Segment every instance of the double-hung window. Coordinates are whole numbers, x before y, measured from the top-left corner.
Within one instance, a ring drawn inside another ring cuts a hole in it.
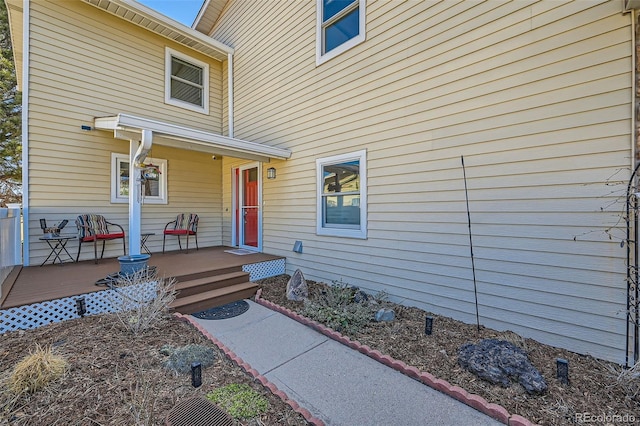
[[[208,103],[209,83],[209,68],[208,64],[187,56],[171,49],[166,48],[165,59],[165,102],[169,104],[178,106],[195,111],[208,114],[209,107]]]
[[[365,40],[365,34],[366,0],[317,0],[317,25],[316,48],[316,62],[318,65],[330,59],[351,48]]]
[[[317,178],[317,234],[366,239],[367,233],[366,150],[329,157],[316,160]]]

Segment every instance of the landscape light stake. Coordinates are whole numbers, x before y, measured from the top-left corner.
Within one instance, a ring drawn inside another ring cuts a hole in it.
[[[80,297],[76,299],[76,305],[77,313],[80,317],[84,317],[86,313],[86,304],[85,299],[84,297]]]
[[[200,387],[202,383],[201,376],[201,363],[197,362],[193,362],[191,366],[192,384],[194,388]]]
[[[480,330],[480,326],[478,306],[478,301],[477,288],[475,268],[473,248],[472,238],[471,223],[469,205],[467,185],[466,172],[465,168],[464,159],[462,155],[461,157],[462,167],[463,171],[464,185],[465,191],[466,207],[468,222],[470,249],[474,289],[477,329],[478,333]]]
[[[425,334],[428,335],[432,335],[433,323],[434,318],[432,316],[428,316],[426,317],[425,326]]]
[[[569,367],[567,359],[557,358],[557,378],[560,382],[564,384],[568,384],[569,380]]]

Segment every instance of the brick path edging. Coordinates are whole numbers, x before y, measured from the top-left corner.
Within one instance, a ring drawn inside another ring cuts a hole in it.
[[[501,405],[490,403],[481,396],[469,393],[464,389],[437,378],[428,372],[423,372],[413,366],[409,366],[402,361],[393,358],[357,341],[352,340],[338,332],[286,308],[261,298],[262,289],[258,289],[255,299],[256,303],[283,314],[365,355],[416,380],[457,400],[509,426],[536,426],[532,422],[522,416],[515,414],[511,414]]]
[[[302,407],[295,401],[291,399],[282,391],[278,389],[276,385],[272,383],[265,377],[238,356],[222,342],[212,335],[203,327],[190,315],[185,315],[175,312],[174,316],[183,321],[190,323],[208,339],[213,343],[229,358],[236,364],[260,383],[273,394],[278,397],[295,411],[302,415],[311,425],[318,426],[325,426],[323,421],[313,416],[311,412]]]

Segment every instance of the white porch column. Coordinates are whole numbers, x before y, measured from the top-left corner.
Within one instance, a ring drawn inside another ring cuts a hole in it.
[[[153,133],[149,130],[142,130],[141,140],[139,145],[137,141],[130,140],[130,159],[129,170],[130,174],[129,181],[129,242],[129,255],[140,255],[141,214],[142,198],[140,176],[140,165],[144,160],[151,147],[153,140]]]

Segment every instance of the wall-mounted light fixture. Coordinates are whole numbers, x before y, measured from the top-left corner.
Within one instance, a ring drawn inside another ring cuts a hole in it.
[[[273,167],[271,167],[267,169],[267,179],[275,179],[276,177],[276,169]]]

